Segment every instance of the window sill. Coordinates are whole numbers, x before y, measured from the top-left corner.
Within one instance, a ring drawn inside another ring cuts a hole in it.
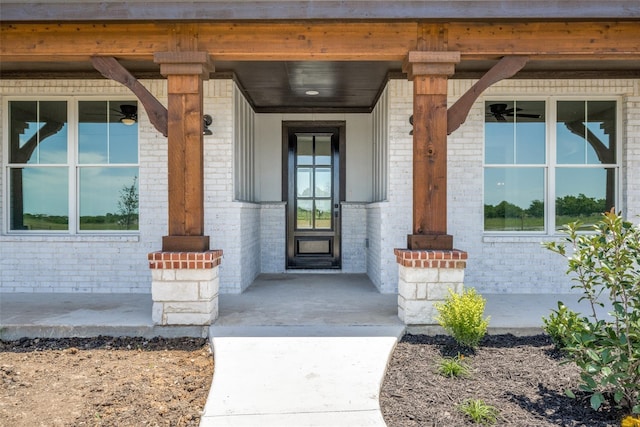
[[[93,234],[89,235],[81,234],[70,235],[42,234],[10,234],[0,236],[0,242],[120,242],[124,243],[135,242],[140,242],[140,234],[135,234],[126,235],[120,234]]]
[[[482,238],[483,243],[537,243],[539,244],[548,241],[559,241],[566,236],[560,235],[552,235],[540,234],[538,235],[484,235]]]

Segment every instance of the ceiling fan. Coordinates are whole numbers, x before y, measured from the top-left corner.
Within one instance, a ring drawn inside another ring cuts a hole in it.
[[[132,125],[137,122],[137,106],[128,104],[121,104],[119,110],[112,110],[118,113],[122,116],[119,121],[126,125]]]
[[[523,110],[520,108],[508,108],[507,109],[508,105],[504,103],[498,103],[494,104],[489,104],[490,112],[487,113],[487,117],[494,117],[498,121],[506,122],[506,117],[512,117],[535,118],[540,118],[540,114],[535,114],[519,113]]]

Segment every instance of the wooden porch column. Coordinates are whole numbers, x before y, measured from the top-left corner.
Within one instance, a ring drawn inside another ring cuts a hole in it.
[[[408,249],[415,250],[426,249],[453,250],[453,237],[447,233],[447,78],[454,73],[455,64],[460,61],[460,53],[445,51],[410,51],[404,62],[403,69],[408,75],[408,79],[413,82],[413,234],[409,235],[407,241]]]
[[[209,236],[204,236],[203,110],[203,80],[207,79],[213,67],[210,57],[206,52],[189,51],[185,52],[161,52],[154,55],[155,62],[160,64],[160,73],[168,79],[168,216],[168,236],[163,237],[162,248],[163,252],[200,252],[209,250]]]

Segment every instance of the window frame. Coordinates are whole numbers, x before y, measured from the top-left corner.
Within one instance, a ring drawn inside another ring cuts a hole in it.
[[[108,95],[70,96],[53,95],[47,96],[29,95],[25,96],[7,96],[3,101],[2,107],[4,112],[2,119],[2,126],[4,130],[2,138],[2,193],[2,223],[3,235],[35,236],[42,235],[69,236],[140,235],[140,210],[138,206],[138,230],[80,230],[80,169],[85,168],[97,167],[118,168],[138,168],[138,195],[140,191],[140,124],[138,119],[137,132],[137,163],[115,163],[111,164],[79,163],[79,129],[80,117],[79,104],[83,101],[116,102],[127,102],[136,103],[140,112],[141,102],[134,96],[112,96]],[[11,212],[10,183],[10,170],[22,164],[10,163],[9,140],[10,136],[9,127],[9,104],[15,101],[39,102],[56,101],[63,101],[67,103],[67,157],[65,163],[55,164],[46,164],[26,167],[63,167],[67,169],[68,183],[68,230],[12,230],[10,219]]]
[[[556,237],[562,234],[562,230],[556,230],[556,173],[558,168],[594,169],[613,168],[615,172],[615,208],[618,212],[624,210],[622,194],[623,144],[622,111],[622,100],[620,96],[602,95],[591,96],[587,95],[551,95],[547,96],[515,95],[495,95],[481,98],[483,115],[482,152],[482,226],[483,236],[492,237],[524,237],[545,236]],[[488,168],[524,168],[543,168],[544,172],[543,186],[544,196],[544,225],[543,230],[535,231],[501,230],[485,230],[484,226],[485,184],[485,173]],[[616,145],[615,164],[588,164],[557,164],[557,106],[560,101],[576,101],[580,102],[607,101],[615,102],[616,114],[615,124],[616,128]],[[488,102],[522,102],[525,101],[545,101],[545,164],[502,164],[486,162],[486,106]]]

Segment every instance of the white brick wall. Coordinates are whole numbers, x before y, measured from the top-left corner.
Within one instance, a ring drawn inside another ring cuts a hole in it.
[[[286,259],[286,202],[266,202],[261,205],[260,230],[260,237],[261,247],[260,260],[261,272],[266,273],[281,273],[285,271]]]
[[[366,260],[366,251],[367,219],[366,204],[362,203],[355,203],[343,202],[341,205],[342,220],[341,229],[342,229],[341,240],[342,272],[347,273],[362,273],[366,272],[367,261]]]
[[[147,253],[160,249],[162,236],[167,234],[167,168],[166,139],[157,133],[140,108],[140,233],[136,236],[25,236],[7,235],[4,221],[0,238],[0,292],[150,292],[151,276],[146,261]],[[454,246],[469,253],[465,282],[483,292],[567,292],[572,283],[564,276],[565,264],[562,258],[541,248],[538,237],[488,237],[482,233],[482,191],[483,115],[481,98],[473,107],[467,120],[449,139],[448,152],[449,157],[448,230],[454,237]],[[234,201],[233,162],[234,145],[233,122],[233,82],[228,80],[205,81],[205,113],[213,116],[212,135],[205,138],[205,231],[211,238],[211,248],[225,251],[219,273],[221,292],[239,292],[247,287],[259,272],[284,272],[285,240],[285,207],[279,202],[260,204]],[[412,141],[408,119],[412,112],[412,82],[392,79],[386,91],[388,106],[387,200],[366,205],[348,204],[343,205],[343,271],[366,271],[381,292],[397,291],[398,268],[392,249],[406,247],[406,237],[411,231],[412,193]],[[640,142],[640,80],[548,80],[544,81],[508,80],[488,89],[487,95],[615,95],[621,97],[623,154],[622,184],[623,210],[630,219],[637,221],[640,210]],[[28,80],[0,80],[0,110],[6,127],[5,97],[18,95],[35,96],[131,96],[125,87],[106,80]],[[451,80],[449,90],[450,105],[474,82],[467,80]],[[166,104],[166,80],[142,81],[162,102]],[[0,173],[0,209],[5,219],[5,169]],[[365,238],[370,242],[368,248],[363,247]]]

